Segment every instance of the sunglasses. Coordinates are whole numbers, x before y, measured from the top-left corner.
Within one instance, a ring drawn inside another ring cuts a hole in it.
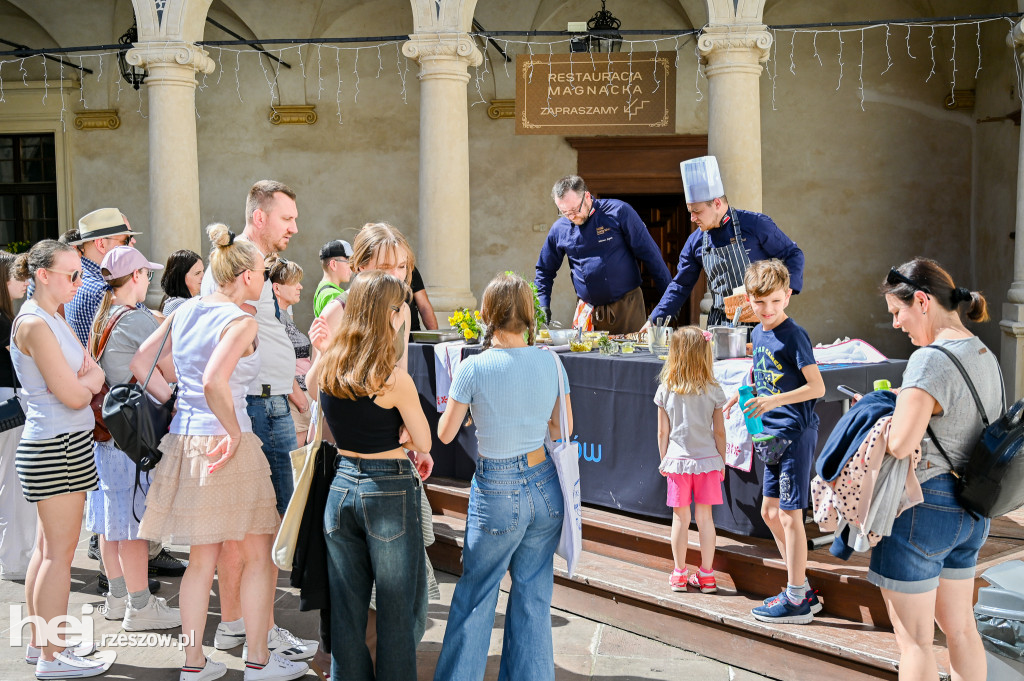
[[[82,271],[80,270],[68,271],[58,270],[51,268],[43,268],[48,271],[60,274],[68,275],[70,282],[72,284],[78,281],[82,276]]]
[[[915,290],[919,290],[929,295],[933,295],[930,290],[926,287],[918,284],[899,272],[895,267],[892,267],[889,272],[886,278],[886,283],[890,286],[897,286],[901,284],[904,284],[909,286]]]

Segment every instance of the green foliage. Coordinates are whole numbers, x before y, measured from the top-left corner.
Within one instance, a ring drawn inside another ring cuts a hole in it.
[[[25,252],[29,250],[32,244],[30,241],[17,241],[15,242],[10,242],[1,249],[14,254]]]
[[[532,281],[528,280],[512,270],[505,271],[505,275],[516,275],[520,276],[525,280],[527,280],[533,296],[534,309],[537,326],[539,328],[541,324],[546,324],[548,320],[547,319],[539,300],[537,285]]]

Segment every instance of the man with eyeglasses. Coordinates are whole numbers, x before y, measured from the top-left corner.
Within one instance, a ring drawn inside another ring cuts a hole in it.
[[[789,271],[792,293],[799,294],[803,284],[804,255],[796,243],[780,230],[771,218],[761,213],[735,209],[727,200],[716,157],[704,156],[680,163],[686,203],[692,221],[698,228],[688,237],[681,251],[675,276],[650,316],[650,320],[676,317],[682,305],[688,298],[702,271],[707,275],[707,285],[712,297],[712,306],[708,316],[708,327],[730,322],[724,311],[724,299],[734,294],[732,289],[743,286],[745,270],[753,262],[775,258],[781,260]],[[643,328],[648,328],[652,321],[647,321]]]
[[[536,266],[535,282],[540,303],[550,321],[550,300],[553,282],[564,258],[568,256],[572,281],[578,300],[574,322],[585,328],[620,333],[637,331],[646,319],[639,263],[643,262],[652,276],[659,296],[663,293],[672,278],[657,245],[637,213],[627,203],[614,199],[595,199],[588,191],[583,179],[575,174],[560,179],[552,188],[552,196],[560,216],[553,224],[541,249]]]
[[[314,295],[314,315],[318,318],[326,305],[341,295],[343,302],[346,292],[340,284],[349,282],[352,276],[351,266],[349,260],[352,254],[352,246],[345,240],[332,240],[323,245],[320,250],[319,255],[323,272],[323,277],[316,287]]]

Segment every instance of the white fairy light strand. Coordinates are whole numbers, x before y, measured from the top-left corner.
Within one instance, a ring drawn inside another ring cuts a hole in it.
[[[931,70],[925,80],[926,84],[935,73],[936,64],[934,55],[935,47],[934,42],[935,26],[931,26],[931,29],[929,37],[929,43],[931,59]]]
[[[951,85],[950,83],[951,91],[951,103],[955,105],[956,71],[957,73],[956,62],[956,26],[954,23],[952,30],[952,48],[950,62],[952,62]]]
[[[836,92],[840,89],[842,80],[844,73],[844,67],[842,59],[843,41],[842,33],[841,31],[837,33],[839,40],[839,49],[838,58],[839,70],[838,85],[837,83]]]
[[[353,72],[355,76],[354,91],[354,103],[357,103],[360,90],[359,83],[360,85],[360,79],[358,69],[359,50],[356,50],[355,55]]]
[[[796,75],[795,70],[794,49],[795,51],[795,39],[796,33],[794,32],[791,37],[790,62],[790,72],[792,75]]]
[[[403,100],[403,103],[407,103],[407,87],[405,75],[403,72],[401,63],[402,55],[400,46],[396,42],[396,67],[398,76],[400,79],[402,86],[400,94]]]
[[[776,83],[778,59],[777,55],[778,47],[777,33],[772,31],[772,47],[774,50],[774,55],[771,59],[771,64],[772,68],[771,77],[772,105],[772,110],[777,111],[776,102]]]
[[[336,63],[338,79],[338,86],[336,98],[337,112],[337,116],[339,125],[343,124],[341,105],[341,94],[343,82],[341,71],[340,58],[341,48],[335,48],[336,54]]]
[[[861,111],[865,111],[864,104],[864,90],[863,71],[865,52],[865,47],[864,43],[865,39],[865,32],[863,29],[861,32],[861,42],[860,40],[861,51],[859,69],[859,85],[860,105]]]
[[[889,44],[890,34],[890,28],[887,24],[886,29],[885,45],[887,60],[887,68],[879,75],[883,75],[889,71],[893,67],[894,63],[890,50]]]
[[[322,93],[324,89],[323,85],[322,68],[322,45],[317,44],[317,77],[318,81],[317,100],[321,101]]]

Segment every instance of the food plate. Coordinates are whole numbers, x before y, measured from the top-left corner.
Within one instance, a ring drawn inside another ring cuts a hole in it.
[[[423,343],[437,343],[458,340],[462,338],[461,334],[456,330],[452,329],[444,329],[440,330],[422,330],[410,332],[410,340],[414,342]]]

